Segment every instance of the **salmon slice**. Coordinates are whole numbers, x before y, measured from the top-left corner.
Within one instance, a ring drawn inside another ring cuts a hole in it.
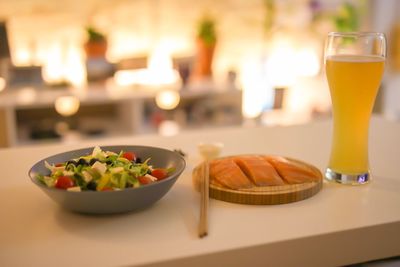
[[[253,183],[249,180],[239,167],[233,160],[232,158],[226,158],[214,160],[210,162],[210,175],[211,179],[215,179],[217,183],[219,183],[226,187],[233,189],[237,189],[248,188],[254,187]]]
[[[275,156],[262,156],[266,161],[273,165],[279,174],[287,183],[292,184],[297,184],[309,182],[319,181],[321,178],[319,171],[312,168],[307,165],[295,161],[289,160],[283,157]]]
[[[259,156],[252,156],[242,156],[234,157],[234,160],[242,170],[248,178],[249,177],[252,181],[252,182],[258,186],[267,186],[284,185],[285,183],[279,175],[275,169],[270,163]]]
[[[211,179],[210,182],[210,184],[220,187],[226,187],[220,183],[216,180],[215,179]]]

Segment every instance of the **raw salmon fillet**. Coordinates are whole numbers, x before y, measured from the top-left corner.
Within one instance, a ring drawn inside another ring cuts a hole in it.
[[[279,175],[273,166],[267,161],[262,158],[263,157],[250,155],[248,156],[238,156],[233,158],[234,162],[238,164],[238,165],[248,178],[250,178],[255,185],[259,186],[265,186],[284,185],[285,183]]]
[[[235,190],[240,189],[245,189],[269,186],[275,186],[291,184],[299,184],[311,182],[321,182],[322,176],[319,170],[311,165],[292,159],[277,156],[255,155],[240,155],[216,159],[210,161],[210,184],[219,187],[224,187]],[[193,182],[197,191],[200,187],[201,178],[203,174],[203,165],[200,165],[193,169]]]
[[[290,161],[284,157],[274,156],[262,156],[265,160],[273,165],[279,174],[287,183],[292,184],[296,184],[310,182],[318,181],[320,179],[320,175],[318,171],[314,169],[299,163],[295,161]]]
[[[246,176],[232,158],[225,158],[223,159],[212,160],[210,163],[210,175],[211,179],[215,179],[219,183],[226,187],[233,189],[237,189],[250,188],[255,186]]]

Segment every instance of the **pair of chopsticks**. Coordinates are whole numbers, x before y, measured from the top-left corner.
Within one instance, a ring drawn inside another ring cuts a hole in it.
[[[204,160],[200,187],[200,211],[199,234],[200,238],[207,236],[208,232],[208,210],[209,202],[208,202],[210,191],[210,160],[218,157],[224,145],[223,143],[201,143],[197,146],[199,151]]]
[[[207,236],[208,232],[208,219],[209,197],[209,160],[207,159],[203,162],[202,175],[200,187],[200,192],[201,196],[200,201],[200,216],[198,234],[200,238]]]
[[[198,233],[200,238],[202,238],[208,235],[208,219],[209,197],[209,185],[210,167],[209,165],[211,160],[218,157],[223,147],[223,143],[216,142],[214,143],[201,143],[198,145],[198,149],[204,160],[202,167],[202,176],[200,180],[200,192],[201,196],[200,209],[200,216]]]

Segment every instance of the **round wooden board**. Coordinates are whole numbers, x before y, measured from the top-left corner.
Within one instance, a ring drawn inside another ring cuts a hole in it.
[[[285,157],[287,159],[305,165],[313,169],[320,174],[320,179],[315,182],[310,182],[299,184],[290,184],[278,186],[273,186],[257,187],[246,189],[233,190],[214,183],[210,181],[210,197],[216,199],[228,202],[255,205],[270,205],[290,203],[306,199],[311,197],[318,193],[321,189],[323,184],[323,177],[319,169],[314,166],[299,160]]]
[[[245,190],[233,190],[221,187],[211,184],[210,187],[210,197],[220,200],[235,203],[257,205],[269,205],[290,203],[306,199],[318,193],[322,187],[322,179],[317,182],[298,184],[293,185],[273,186],[261,187]]]

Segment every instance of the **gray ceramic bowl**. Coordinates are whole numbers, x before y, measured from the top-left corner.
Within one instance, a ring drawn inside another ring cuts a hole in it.
[[[91,191],[73,192],[45,186],[34,177],[39,173],[45,175],[49,173],[49,170],[45,168],[44,162],[46,161],[52,164],[63,162],[92,153],[93,147],[76,150],[62,153],[51,156],[39,161],[30,169],[29,174],[32,181],[52,199],[63,207],[71,211],[92,214],[106,214],[126,212],[143,209],[150,206],[163,197],[169,190],[183,171],[186,165],[185,160],[176,152],[156,147],[140,146],[101,146],[102,150],[112,151],[117,153],[121,151],[132,151],[139,157],[143,159],[151,158],[150,163],[154,166],[161,168],[174,167],[176,170],[171,176],[161,181],[136,188],[131,188],[118,191],[107,191],[101,192]]]

